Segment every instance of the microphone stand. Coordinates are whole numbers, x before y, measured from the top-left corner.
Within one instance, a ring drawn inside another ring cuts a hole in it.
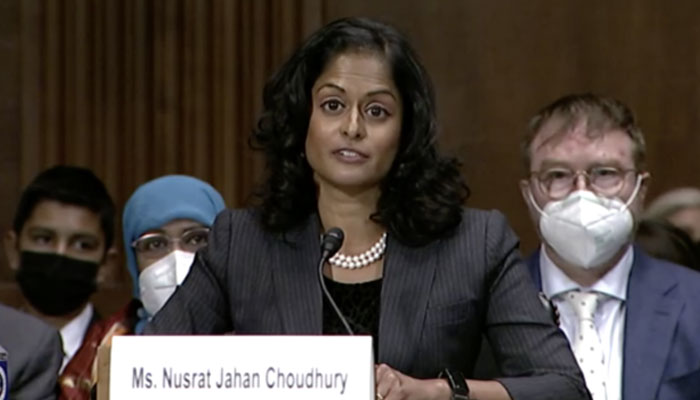
[[[321,246],[322,250],[322,255],[318,265],[318,277],[324,295],[331,305],[349,335],[355,335],[349,324],[329,292],[325,283],[323,272],[324,263],[338,251],[342,244],[343,236],[343,232],[338,228],[333,228],[323,235]]]

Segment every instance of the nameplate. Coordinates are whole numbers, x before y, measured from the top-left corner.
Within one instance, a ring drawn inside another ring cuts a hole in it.
[[[173,399],[241,400],[256,399],[317,400],[350,399],[374,400],[374,365],[371,336],[258,336],[228,335],[224,336],[115,336],[112,342],[109,385],[110,400],[132,400]]]

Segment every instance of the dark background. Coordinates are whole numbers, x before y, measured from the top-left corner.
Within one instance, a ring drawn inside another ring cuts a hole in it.
[[[261,172],[260,158],[249,151],[245,142],[257,116],[263,82],[303,38],[329,20],[348,15],[371,16],[393,24],[410,37],[436,84],[443,150],[462,159],[464,173],[473,192],[469,206],[502,209],[522,239],[523,252],[530,252],[538,243],[516,185],[522,174],[518,141],[531,114],[563,93],[590,91],[611,95],[627,103],[636,113],[647,138],[649,167],[653,177],[650,196],[680,185],[700,186],[698,175],[700,139],[696,130],[700,117],[700,2],[693,0],[660,1],[546,0],[401,0],[277,0],[0,0],[0,219],[0,230],[9,229],[20,190],[42,169],[61,162],[91,167],[106,183],[120,209],[137,184],[166,173],[187,173],[209,181],[222,192],[229,206],[242,206]],[[129,298],[129,279],[121,260],[95,298],[102,313],[112,312]],[[0,301],[18,305],[19,293],[2,253],[0,257]]]

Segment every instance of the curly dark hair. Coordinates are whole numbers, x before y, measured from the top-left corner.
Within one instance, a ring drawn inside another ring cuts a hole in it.
[[[316,189],[311,168],[303,155],[312,106],[311,88],[327,64],[334,56],[347,51],[370,51],[382,55],[390,65],[395,85],[398,89],[404,106],[399,149],[389,172],[381,183],[381,193],[376,212],[369,218],[386,227],[390,234],[406,245],[416,246],[425,244],[448,233],[461,222],[462,206],[470,191],[461,177],[458,160],[439,156],[436,145],[437,123],[434,92],[430,78],[406,39],[392,27],[366,18],[344,18],[328,24],[309,37],[282,67],[265,85],[263,96],[263,111],[250,140],[252,148],[265,151],[267,178],[256,193],[262,224],[268,231],[283,233],[294,227],[307,218],[317,207]]]

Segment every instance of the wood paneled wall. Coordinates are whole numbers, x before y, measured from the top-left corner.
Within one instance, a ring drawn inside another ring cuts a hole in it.
[[[164,173],[183,172],[216,182],[218,188],[230,203],[237,204],[243,201],[251,184],[260,171],[260,164],[246,149],[247,135],[253,127],[260,102],[261,87],[269,74],[294,48],[310,27],[321,24],[315,1],[143,0],[64,0],[60,1],[22,0],[21,5],[22,40],[21,81],[22,114],[20,183],[25,184],[43,167],[64,162],[92,167],[104,180],[118,203],[123,203],[137,184]]]
[[[5,193],[0,198],[0,229],[8,228],[20,189],[40,170],[57,162],[90,166],[104,179],[120,208],[137,184],[164,173],[189,173],[214,183],[231,206],[242,206],[261,170],[260,160],[248,150],[246,141],[256,119],[264,80],[304,37],[327,21],[346,15],[364,15],[390,22],[407,34],[422,57],[437,87],[442,148],[464,161],[463,170],[474,192],[469,205],[503,210],[522,239],[525,252],[535,247],[537,240],[516,185],[522,173],[518,142],[529,117],[540,107],[565,93],[591,91],[612,95],[628,103],[637,114],[648,141],[649,167],[654,177],[650,196],[678,185],[700,185],[698,156],[700,149],[700,23],[700,2],[693,0],[658,1],[554,0],[505,1],[459,0],[346,0],[0,0],[0,175]],[[11,274],[0,267],[0,301],[16,295]],[[128,297],[123,271],[116,279],[117,288]],[[108,311],[124,297],[103,303]]]

